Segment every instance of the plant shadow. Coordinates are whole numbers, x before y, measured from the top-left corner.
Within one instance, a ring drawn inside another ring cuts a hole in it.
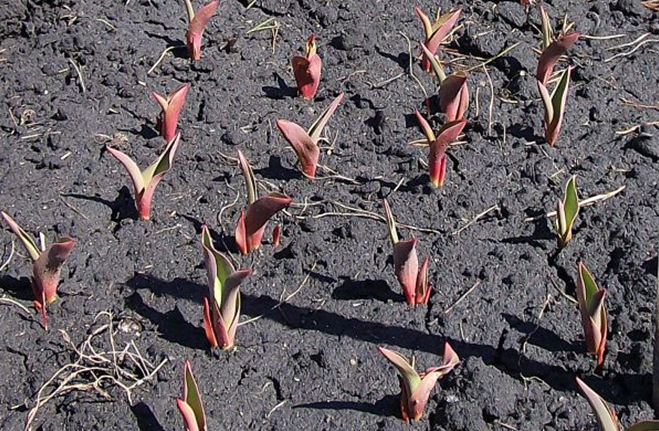
[[[401,294],[393,292],[387,282],[383,280],[373,280],[369,279],[361,280],[354,280],[350,277],[341,276],[338,277],[344,282],[333,290],[331,298],[341,300],[374,299],[383,302],[393,301],[394,302],[405,302],[405,297]]]
[[[322,410],[352,410],[376,415],[382,417],[396,417],[401,418],[400,413],[400,396],[392,395],[387,395],[374,403],[354,401],[337,401],[311,402],[303,404],[298,404],[291,407],[294,409],[299,409],[304,408]]]
[[[112,201],[103,198],[97,195],[90,196],[74,193],[69,193],[63,194],[60,196],[90,201],[100,203],[110,208],[111,212],[110,220],[117,224],[126,219],[134,220],[138,220],[138,214],[133,197],[132,196],[128,187],[124,186],[119,191],[118,196]]]
[[[137,424],[140,431],[166,431],[159,422],[148,405],[143,402],[140,402],[132,406],[130,406],[131,410],[137,421]]]
[[[507,313],[502,313],[502,317],[507,321],[510,327],[525,334],[526,341],[531,344],[552,352],[564,351],[567,352],[580,352],[581,350],[574,344],[563,339],[550,330],[544,328],[537,324],[519,319],[518,317]]]
[[[254,170],[255,173],[264,177],[265,178],[273,180],[289,180],[302,178],[304,176],[297,170],[285,167],[282,164],[282,160],[280,156],[270,155],[268,163],[268,167]]]
[[[296,97],[297,93],[297,88],[288,86],[283,78],[276,72],[274,72],[273,77],[277,82],[277,87],[271,86],[263,86],[262,89],[268,98],[273,99],[277,99],[292,98]]]
[[[10,295],[13,299],[20,300],[32,300],[33,296],[30,279],[27,277],[16,278],[8,275],[3,275],[0,279],[0,288]]]

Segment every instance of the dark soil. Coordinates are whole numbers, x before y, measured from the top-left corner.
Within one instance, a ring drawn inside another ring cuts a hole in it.
[[[127,394],[108,380],[56,396],[41,406],[32,424],[35,430],[125,429],[158,430],[183,429],[173,398],[180,396],[183,359],[190,359],[205,401],[210,430],[388,430],[409,428],[400,418],[396,372],[375,349],[379,344],[416,357],[419,368],[440,364],[444,341],[449,341],[463,362],[436,387],[422,421],[411,429],[452,430],[595,430],[596,422],[573,380],[577,374],[614,405],[624,426],[650,417],[652,332],[657,262],[659,128],[648,125],[626,135],[615,132],[658,119],[659,87],[659,16],[636,0],[554,1],[545,6],[558,29],[565,13],[588,36],[624,35],[614,39],[581,38],[569,53],[574,70],[564,128],[554,149],[542,138],[542,110],[534,80],[539,41],[537,9],[528,13],[516,2],[466,2],[456,36],[441,56],[454,59],[454,70],[473,66],[521,40],[515,50],[469,75],[471,98],[465,144],[451,149],[445,187],[436,190],[428,185],[426,150],[406,145],[422,137],[412,113],[425,107],[423,93],[412,72],[433,95],[434,79],[421,71],[416,60],[422,29],[410,2],[378,1],[257,0],[250,9],[235,0],[225,0],[205,32],[202,60],[190,65],[184,47],[173,49],[149,75],[164,48],[182,45],[186,23],[182,0],[24,0],[0,5],[0,206],[31,234],[44,233],[49,240],[68,233],[78,244],[65,266],[59,300],[49,307],[49,329],[45,331],[32,304],[29,260],[8,229],[1,234],[0,293],[29,308],[29,315],[10,302],[0,302],[0,429],[21,431],[42,387],[58,369],[79,359],[71,344],[79,346],[113,314],[114,350],[136,347],[152,368],[167,360],[157,373]],[[240,264],[255,269],[243,287],[243,319],[261,318],[239,327],[235,352],[211,354],[201,326],[206,280],[198,234],[203,223],[209,224],[220,248],[228,247]],[[122,148],[145,167],[163,147],[154,125],[159,109],[150,92],[167,93],[183,82],[192,84],[179,124],[183,138],[173,166],[155,192],[152,221],[137,221],[127,174],[103,149],[113,135],[128,138]],[[242,149],[266,188],[278,187],[298,204],[276,217],[282,223],[282,246],[266,245],[244,259],[235,253],[232,230],[245,200],[244,180],[232,159]],[[353,212],[332,202],[380,214],[386,196],[399,222],[433,231],[400,229],[401,237],[417,236],[420,256],[432,256],[430,275],[434,290],[428,307],[408,308],[394,275],[386,225],[375,219],[330,214]],[[329,179],[309,181],[300,174],[295,157],[273,124],[280,117],[308,126],[340,91],[347,95],[327,128],[333,147],[320,161],[352,181]],[[596,371],[593,357],[586,354],[578,310],[573,303],[578,260],[582,259],[607,291],[610,329],[605,365]],[[573,242],[558,254],[550,220],[542,215],[553,209],[569,176],[576,175],[582,198],[625,187],[623,193],[580,212]],[[313,31],[323,63],[323,77],[315,102],[297,99],[289,60]],[[270,17],[280,24],[273,51],[271,31],[246,32]],[[125,355],[118,355],[116,368],[143,378],[143,370]],[[631,54],[604,61],[637,45],[608,49],[647,34],[648,41]],[[91,339],[97,353],[112,351],[107,330]],[[419,2],[428,13],[459,6],[443,0]],[[73,382],[84,385],[95,380],[89,371]],[[476,215],[497,206],[461,231]],[[280,305],[308,277],[299,292]],[[622,99],[656,108],[627,105]],[[454,305],[476,282],[479,286]]]

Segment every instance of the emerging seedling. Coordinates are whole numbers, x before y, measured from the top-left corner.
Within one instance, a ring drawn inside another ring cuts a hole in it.
[[[206,417],[203,405],[197,384],[194,378],[189,361],[187,359],[184,364],[183,398],[176,400],[177,406],[183,418],[186,431],[207,431],[206,422]]]
[[[307,132],[300,126],[292,122],[285,120],[277,120],[276,125],[284,137],[293,148],[297,156],[303,171],[304,175],[310,178],[315,178],[315,174],[317,167],[320,151],[318,144],[323,129],[343,98],[344,93],[340,93],[329,106],[310,127]]]
[[[551,146],[555,145],[563,121],[572,67],[569,67],[561,72],[558,78],[558,82],[551,93],[547,88],[549,80],[558,61],[576,41],[582,33],[572,32],[564,35],[551,42],[552,32],[548,16],[541,6],[543,50],[539,60],[536,75],[538,89],[545,109],[544,126],[546,139]]]
[[[598,423],[601,431],[620,431],[620,426],[617,419],[617,416],[613,408],[598,394],[588,386],[580,379],[576,376],[576,381],[581,391],[594,411]],[[626,429],[626,431],[659,431],[659,421],[655,420],[640,421]]]
[[[201,56],[201,42],[202,36],[207,25],[220,3],[220,0],[211,1],[195,12],[193,8],[191,0],[184,0],[185,2],[188,18],[188,26],[186,34],[186,41],[189,55],[191,60],[196,61],[200,60]]]
[[[429,124],[417,110],[415,113],[416,118],[424,133],[430,150],[429,157],[429,169],[430,181],[435,187],[439,187],[444,184],[447,158],[446,151],[451,143],[455,142],[466,125],[466,120],[462,119],[446,123],[440,130],[438,135],[436,136]]]
[[[421,419],[430,394],[438,379],[442,377],[452,370],[460,361],[458,356],[448,343],[445,343],[442,366],[428,368],[424,372],[418,373],[415,370],[415,358],[409,359],[397,352],[378,346],[377,349],[397,370],[401,389],[401,414],[403,419],[408,423],[410,419],[417,421]]]
[[[463,119],[469,103],[469,94],[467,84],[467,75],[461,71],[450,75],[442,81],[439,92],[440,111],[446,114],[448,123]]]
[[[149,220],[151,207],[151,202],[155,188],[164,175],[171,169],[173,160],[180,138],[180,134],[177,134],[167,145],[165,149],[155,162],[148,167],[142,172],[135,162],[128,156],[124,153],[109,146],[106,146],[107,151],[119,161],[124,167],[132,180],[135,192],[135,202],[140,218],[144,220]]]
[[[180,113],[185,102],[185,99],[189,89],[189,84],[184,84],[177,88],[165,98],[157,93],[152,93],[157,102],[161,106],[162,110],[157,122],[157,127],[166,142],[170,142],[176,135],[177,124]]]
[[[567,182],[565,190],[565,195],[562,201],[558,199],[557,208],[557,218],[555,222],[555,227],[558,237],[558,245],[562,250],[572,238],[572,228],[577,215],[579,211],[579,204],[576,183],[576,176],[572,176]]]
[[[592,275],[581,261],[578,266],[577,299],[581,316],[582,324],[585,334],[585,340],[588,353],[596,355],[598,368],[603,363],[608,329],[606,308],[604,302],[606,294],[606,290],[599,288]]]
[[[239,319],[241,306],[239,286],[242,282],[251,272],[250,267],[236,271],[230,261],[221,253],[214,248],[208,228],[205,224],[202,228],[201,239],[205,265],[207,271],[209,287],[208,297],[204,297],[204,326],[207,339],[213,348],[229,349],[234,346],[235,335]]]
[[[402,288],[406,298],[408,305],[415,306],[418,304],[426,305],[430,296],[431,288],[428,279],[428,273],[429,257],[425,258],[420,268],[419,266],[416,248],[417,239],[413,238],[406,240],[399,240],[397,233],[395,220],[388,203],[384,198],[383,203],[388,230],[394,252],[394,269],[396,277]]]
[[[261,198],[257,199],[257,190],[256,181],[251,167],[241,151],[238,151],[239,164],[245,178],[247,188],[248,202],[248,206],[246,211],[241,211],[239,220],[235,230],[235,240],[241,254],[246,254],[259,248],[264,234],[266,222],[278,212],[289,206],[292,202],[291,198],[279,192],[273,192]]]
[[[298,90],[304,99],[313,99],[316,93],[320,82],[322,65],[322,61],[316,52],[317,50],[315,35],[313,33],[308,39],[305,46],[305,52],[304,56],[297,55],[292,58],[292,66]]]
[[[428,52],[424,51],[422,62],[423,69],[427,72],[431,72],[431,64],[430,59],[434,57],[440,44],[443,40],[451,31],[458,19],[462,9],[455,10],[442,15],[437,14],[436,21],[432,24],[429,18],[419,7],[415,6],[414,9],[416,13],[421,20],[424,28],[425,40],[423,43]]]
[[[35,300],[34,305],[36,309],[42,312],[42,320],[43,326],[47,329],[46,305],[55,301],[57,297],[57,289],[60,279],[61,268],[75,246],[75,241],[69,237],[63,237],[46,247],[45,240],[42,236],[42,248],[39,248],[33,238],[22,229],[9,215],[0,210],[0,214],[10,228],[19,239],[28,253],[33,263],[33,275],[31,279],[31,284]]]

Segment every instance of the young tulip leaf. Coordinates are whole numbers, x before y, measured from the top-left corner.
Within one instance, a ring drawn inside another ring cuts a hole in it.
[[[555,223],[558,239],[558,244],[559,248],[564,248],[572,238],[572,228],[579,210],[579,204],[576,183],[576,176],[572,176],[568,181],[566,185],[564,199],[558,201],[557,208],[557,219]]]
[[[584,395],[591,406],[594,412],[601,430],[604,431],[619,431],[619,428],[616,413],[609,404],[594,391],[581,380],[577,376],[576,381],[581,391]]]
[[[265,229],[265,225],[268,220],[278,212],[285,208],[292,203],[292,199],[284,194],[277,192],[272,192],[249,205],[246,212],[241,211],[240,217],[235,232],[235,241],[241,253],[246,254],[259,248]]]
[[[439,16],[433,24],[428,17],[419,7],[415,6],[414,10],[422,22],[424,28],[425,38],[424,44],[431,55],[429,55],[424,51],[422,62],[423,69],[428,73],[431,69],[430,59],[434,57],[438,48],[441,43],[451,31],[458,19],[462,9],[458,9]]]
[[[469,96],[467,84],[467,75],[462,72],[457,72],[445,78],[440,87],[439,96],[440,110],[446,114],[448,122],[462,120],[469,104]]]
[[[183,399],[177,399],[177,405],[183,417],[186,431],[206,431],[206,416],[198,387],[193,375],[189,361],[185,360],[184,368]]]
[[[635,424],[629,427],[626,431],[659,431],[659,420],[649,420],[647,421],[642,421]]]
[[[597,355],[597,366],[601,366],[604,356],[608,330],[606,309],[604,303],[606,291],[598,287],[593,277],[584,264],[580,261],[578,269],[577,298],[586,340],[586,346],[589,353]]]
[[[176,136],[176,132],[178,120],[181,111],[187,94],[189,89],[189,84],[185,84],[178,87],[165,98],[154,92],[153,95],[156,100],[161,107],[162,111],[158,119],[158,123],[157,127],[166,142],[170,142]]]
[[[553,35],[551,24],[547,13],[544,7],[540,4],[541,23],[542,43],[542,47],[543,51],[547,49],[550,46]]]
[[[294,56],[292,60],[292,67],[298,90],[299,93],[306,99],[313,99],[316,93],[320,82],[322,66],[322,61],[316,52],[317,50],[315,35],[311,34],[306,43],[304,56]]]
[[[543,51],[538,62],[538,65],[535,78],[546,86],[555,66],[559,60],[561,56],[565,55],[567,51],[577,40],[582,34],[578,32],[571,32],[553,42],[545,49]]]
[[[415,246],[418,241],[414,238],[407,240],[399,240],[396,230],[396,223],[392,212],[386,198],[383,203],[388,232],[393,246],[394,268],[394,272],[399,283],[405,295],[408,305],[415,306],[419,304],[426,305],[430,294],[430,287],[428,281],[428,272],[429,258],[425,258],[420,268]]]
[[[430,52],[426,46],[422,41],[420,45],[425,56],[428,59],[433,72],[437,79],[440,86],[446,78],[445,72],[444,72],[440,62],[437,56]]]
[[[441,187],[444,183],[446,167],[446,151],[451,143],[455,142],[466,125],[466,120],[463,119],[448,123],[444,125],[438,134],[436,139],[430,143],[429,164],[429,173],[431,183],[436,187]]]
[[[201,42],[204,31],[208,23],[214,14],[220,3],[220,0],[211,1],[201,8],[195,13],[192,7],[191,0],[185,0],[189,22],[186,34],[186,40],[189,56],[192,61],[198,61],[201,57]]]
[[[343,98],[343,93],[340,93],[325,111],[318,118],[307,131],[295,123],[285,120],[277,120],[276,125],[284,137],[289,143],[295,152],[302,167],[303,173],[310,178],[314,178],[317,167],[320,151],[317,143],[318,143],[323,129]]]
[[[109,146],[106,146],[106,150],[122,164],[128,173],[132,180],[135,192],[135,202],[140,218],[147,221],[150,217],[151,202],[156,186],[165,174],[171,170],[174,156],[180,139],[180,134],[177,134],[167,145],[165,149],[155,162],[148,167],[142,172],[135,162],[128,156],[124,153]]]
[[[443,362],[441,366],[429,368],[424,373],[417,373],[414,368],[414,359],[409,360],[399,353],[379,346],[377,348],[380,353],[395,367],[399,375],[399,382],[401,386],[401,413],[402,417],[406,422],[410,419],[417,421],[421,419],[426,404],[430,394],[438,379],[442,377],[453,369],[459,362],[459,358],[447,342],[445,345]]]
[[[239,287],[242,282],[251,272],[250,268],[243,269],[236,271],[230,261],[220,252],[214,248],[208,228],[205,224],[202,228],[201,239],[205,265],[207,272],[209,287],[208,297],[204,301],[204,326],[207,338],[212,347],[218,347],[224,350],[230,349],[234,344],[236,331],[240,313],[240,296]]]
[[[57,290],[60,279],[61,268],[75,246],[75,240],[69,237],[63,237],[48,246],[42,251],[37,247],[36,243],[9,215],[2,211],[0,211],[2,217],[23,244],[33,262],[33,275],[31,279],[31,285],[34,297],[34,305],[37,310],[41,311],[43,327],[47,329],[47,319],[46,306],[56,300],[57,296]]]
[[[245,179],[247,191],[248,201],[248,205],[250,205],[256,201],[257,197],[257,189],[256,180],[251,166],[243,154],[239,149],[238,154],[239,166],[242,172]]]

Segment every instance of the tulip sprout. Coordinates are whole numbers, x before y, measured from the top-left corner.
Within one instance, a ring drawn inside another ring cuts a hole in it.
[[[422,60],[423,71],[431,72],[431,58],[434,58],[435,54],[441,43],[448,35],[457,21],[461,12],[461,8],[442,15],[437,14],[436,21],[432,24],[429,18],[419,7],[415,6],[414,10],[422,22],[424,28],[425,38],[423,44],[427,50],[427,54],[425,49]]]
[[[620,431],[621,429],[614,409],[598,394],[577,377],[576,381],[582,393],[586,398],[588,402],[591,406],[594,412],[601,431]],[[646,421],[641,421],[627,428],[626,431],[659,431],[659,421],[655,420],[648,420]]]
[[[320,82],[322,66],[322,60],[316,52],[317,48],[315,35],[313,33],[308,39],[305,46],[305,55],[297,55],[292,58],[292,67],[297,86],[298,92],[306,99],[313,99],[317,91]]]
[[[563,121],[572,66],[559,73],[558,82],[551,93],[546,89],[555,66],[558,61],[576,41],[580,36],[580,32],[572,32],[559,37],[551,43],[552,32],[548,16],[541,6],[543,50],[539,60],[536,75],[537,85],[545,110],[544,122],[545,136],[547,141],[551,146],[555,145]]]
[[[246,211],[241,210],[240,216],[235,231],[235,240],[241,254],[246,254],[260,247],[262,238],[264,234],[266,222],[278,212],[289,206],[292,202],[291,198],[279,192],[273,192],[261,198],[257,198],[257,190],[256,181],[251,167],[241,151],[238,151],[239,164],[245,178],[247,188],[248,202],[248,206]],[[273,239],[278,241],[279,234],[277,226]]]
[[[186,360],[184,364],[183,395],[183,399],[176,399],[177,406],[183,418],[186,431],[207,431],[206,420],[206,416],[198,387],[191,369],[190,363]]]
[[[429,156],[429,168],[430,182],[436,187],[440,187],[444,184],[447,160],[446,151],[451,143],[455,142],[467,123],[464,119],[446,123],[440,130],[438,135],[435,134],[427,121],[418,111],[415,111],[416,118],[423,131],[426,136],[426,141],[429,146],[430,151]]]
[[[430,394],[438,379],[442,377],[452,370],[460,361],[458,356],[448,343],[445,343],[444,349],[443,362],[441,366],[428,368],[424,372],[418,373],[415,370],[415,362],[414,358],[408,359],[400,353],[378,346],[377,349],[397,370],[401,389],[401,414],[403,419],[408,423],[410,419],[417,421],[421,419],[425,407],[429,398]]]
[[[590,272],[581,261],[578,266],[577,299],[581,316],[582,324],[584,329],[587,351],[592,354],[596,355],[598,367],[602,365],[604,357],[608,329],[606,308],[604,303],[606,294],[606,290],[599,288]]]
[[[206,336],[212,347],[227,350],[234,346],[236,329],[238,325],[241,304],[239,287],[242,282],[251,272],[250,267],[236,271],[230,261],[220,252],[214,248],[208,228],[205,224],[202,228],[201,240],[205,266],[208,277],[208,297],[204,297],[204,325]]]
[[[572,238],[572,228],[577,215],[579,211],[579,203],[576,184],[576,176],[572,176],[566,184],[564,200],[558,200],[557,205],[557,218],[554,224],[558,238],[558,245],[562,250]]]
[[[205,29],[208,23],[214,14],[220,3],[220,0],[211,1],[195,12],[193,8],[191,0],[184,0],[188,17],[188,26],[186,34],[186,40],[189,56],[192,61],[197,61],[201,59],[201,40]]]
[[[69,237],[63,237],[46,247],[44,239],[42,237],[42,247],[39,248],[33,238],[18,225],[9,215],[0,210],[0,214],[10,228],[19,239],[28,253],[33,263],[33,275],[31,279],[31,284],[35,300],[34,305],[37,310],[41,311],[43,327],[47,329],[46,305],[55,301],[57,297],[57,290],[60,279],[61,268],[75,246],[75,241]]]
[[[384,198],[383,203],[388,230],[394,252],[394,270],[396,277],[402,288],[408,304],[414,306],[419,304],[426,305],[430,296],[431,288],[429,284],[428,277],[429,257],[425,258],[421,266],[419,268],[416,246],[417,241],[414,237],[408,240],[399,240],[396,229],[396,223],[388,202]]]
[[[295,123],[285,120],[277,120],[276,124],[279,130],[295,151],[305,176],[309,178],[315,178],[320,151],[318,144],[323,129],[343,98],[343,93],[340,93],[329,106],[312,125],[307,132]]]
[[[176,135],[177,124],[180,113],[185,102],[185,99],[189,89],[189,84],[185,84],[180,86],[170,93],[166,98],[154,92],[153,95],[156,100],[161,107],[162,111],[158,118],[157,127],[166,142],[173,140]]]
[[[135,202],[140,218],[144,220],[150,220],[151,202],[156,186],[165,174],[171,170],[174,156],[180,139],[180,134],[177,134],[167,145],[165,149],[155,162],[148,167],[144,171],[140,171],[139,167],[131,158],[124,153],[109,146],[106,146],[106,150],[122,164],[128,173],[134,186]]]

